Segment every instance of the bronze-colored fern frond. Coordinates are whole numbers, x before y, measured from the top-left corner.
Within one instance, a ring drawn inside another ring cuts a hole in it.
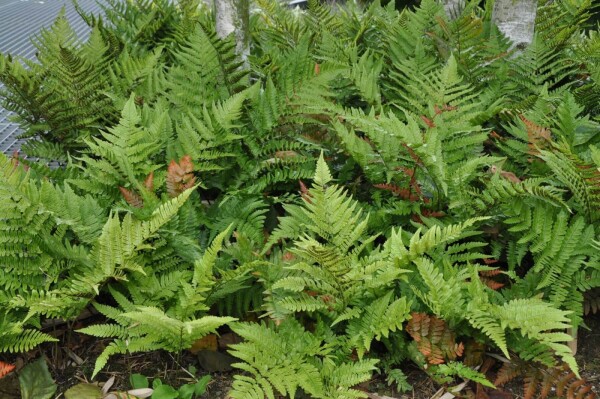
[[[179,162],[172,160],[168,167],[167,178],[166,177],[167,190],[170,197],[175,197],[184,191],[194,186],[196,179],[193,173],[193,164],[190,155],[186,155],[181,158]]]
[[[522,377],[524,382],[524,399],[532,399],[534,398],[545,399],[551,396],[554,397],[572,399],[592,399],[596,398],[596,394],[592,390],[592,385],[587,382],[584,378],[579,379],[566,364],[550,367],[541,367],[536,364],[513,359],[511,362],[504,363],[498,372],[494,385],[498,386],[502,386],[518,377]]]
[[[412,318],[406,326],[406,330],[417,343],[418,350],[424,355],[430,364],[441,364],[448,360],[454,360],[463,354],[464,348],[463,343],[456,343],[454,332],[448,326],[445,321],[434,316],[423,313],[412,313]]]
[[[15,365],[1,361],[0,362],[0,379],[4,377],[10,373],[15,369]]]

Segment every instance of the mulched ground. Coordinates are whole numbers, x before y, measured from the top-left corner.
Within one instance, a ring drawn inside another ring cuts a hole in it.
[[[590,330],[580,330],[578,342],[578,351],[576,357],[581,370],[581,374],[586,380],[592,384],[595,392],[600,396],[600,313],[598,313],[591,317],[588,317],[585,321]]]
[[[24,355],[9,357],[0,357],[1,360],[15,362],[18,368],[37,358],[42,354],[47,357],[50,369],[59,387],[57,398],[61,398],[64,391],[71,386],[81,382],[87,382],[93,369],[95,358],[109,341],[103,341],[71,331],[83,326],[74,325],[70,328],[64,325],[55,327],[54,333],[61,341],[56,344],[45,345],[38,349]],[[176,387],[192,381],[189,371],[190,366],[197,368],[196,377],[206,374],[202,369],[196,356],[187,352],[178,357],[165,352],[155,352],[126,356],[114,356],[95,381],[107,381],[112,375],[116,377],[114,389],[130,389],[128,378],[132,373],[140,373],[152,378],[160,378],[163,382]],[[581,369],[581,375],[592,385],[592,389],[600,396],[600,313],[586,318],[586,323],[590,330],[580,329],[578,343],[577,359]],[[405,372],[414,389],[412,392],[399,393],[388,387],[384,381],[376,378],[365,387],[368,391],[400,399],[430,399],[440,388],[422,371],[407,364]],[[202,398],[209,399],[226,399],[232,380],[233,372],[213,372],[208,391]],[[0,380],[0,399],[16,399],[20,398],[17,378],[15,372]],[[523,398],[523,390],[520,382],[515,382],[502,389],[487,396],[491,399],[498,398]],[[462,393],[468,394],[466,388]]]

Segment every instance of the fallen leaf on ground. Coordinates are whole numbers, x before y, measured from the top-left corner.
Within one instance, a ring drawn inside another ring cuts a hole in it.
[[[108,380],[106,381],[102,387],[102,390],[101,390],[103,394],[107,394],[110,389],[114,384],[115,380],[115,376],[113,376]]]
[[[154,394],[154,390],[150,388],[142,388],[140,389],[136,389],[130,390],[126,392],[112,392],[108,395],[102,399],[143,399],[148,398]]]
[[[242,338],[238,335],[234,333],[223,333],[218,339],[218,343],[219,349],[225,350],[229,348],[230,345],[237,344],[241,342],[242,342]]]
[[[74,386],[70,388],[66,391],[64,395],[66,399],[103,399],[104,395],[100,387],[94,384],[82,383]]]
[[[205,350],[212,351],[217,351],[218,347],[217,337],[216,334],[210,334],[198,340],[194,343],[190,349],[190,353],[196,354],[201,351]]]
[[[469,381],[464,381],[464,382],[453,387],[447,388],[442,388],[435,393],[430,399],[451,399],[455,398],[458,393],[467,385]]]
[[[397,398],[396,398],[388,396],[381,396],[375,393],[367,393],[369,399],[399,399]]]

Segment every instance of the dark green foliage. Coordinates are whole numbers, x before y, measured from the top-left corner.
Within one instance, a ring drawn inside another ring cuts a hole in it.
[[[23,150],[30,158],[0,158],[0,351],[20,352],[54,339],[40,327],[48,318],[73,318],[92,303],[107,320],[79,331],[112,340],[96,362],[96,374],[112,355],[161,349],[179,353],[207,334],[229,327],[245,340],[230,349],[240,360],[231,396],[240,399],[306,394],[316,398],[364,398],[366,394],[355,387],[378,372],[400,387],[409,387],[400,367],[406,359],[426,368],[440,382],[466,378],[490,387],[484,375],[462,362],[474,341],[494,352],[553,367],[565,363],[576,374],[577,365],[567,343],[582,321],[585,303],[600,286],[600,155],[598,31],[585,26],[592,2],[554,1],[540,7],[535,41],[526,50],[512,50],[509,42],[490,21],[490,10],[470,1],[458,18],[449,21],[438,1],[424,0],[417,9],[400,11],[374,3],[365,9],[350,5],[334,9],[311,0],[305,13],[261,0],[251,17],[252,51],[247,68],[237,57],[233,40],[216,37],[210,12],[193,1],[109,1],[103,17],[81,14],[93,29],[85,44],[77,40],[63,16],[37,37],[38,60],[19,60],[0,54],[3,105],[15,112],[29,140]],[[46,167],[48,159],[61,162],[59,168]]]

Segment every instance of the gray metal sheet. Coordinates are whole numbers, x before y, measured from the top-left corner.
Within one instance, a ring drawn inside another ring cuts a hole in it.
[[[43,27],[47,27],[51,25],[62,8],[65,7],[65,14],[74,30],[78,36],[85,39],[89,34],[90,29],[76,12],[70,0],[0,0],[0,52],[33,59],[35,55],[35,49],[31,43],[31,37],[38,33]],[[9,121],[10,113],[4,109],[0,107],[0,151],[9,154],[20,148],[22,141],[17,138],[20,133],[19,126]],[[79,0],[80,7],[87,12],[99,13],[101,9],[95,0]]]

